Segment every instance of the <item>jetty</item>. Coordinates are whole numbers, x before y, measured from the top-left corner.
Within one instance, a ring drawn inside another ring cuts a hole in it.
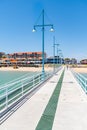
[[[35,91],[32,95],[28,95],[18,108],[14,108],[10,110],[12,113],[8,115],[8,117],[3,120],[0,125],[0,130],[87,130],[87,113],[86,115],[87,107],[87,96],[80,85],[77,81],[70,69],[68,67],[68,69],[64,67],[61,70],[56,73],[49,79],[43,84],[39,87],[37,91]]]

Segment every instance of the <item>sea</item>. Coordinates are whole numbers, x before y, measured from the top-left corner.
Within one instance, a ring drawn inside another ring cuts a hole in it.
[[[36,74],[36,72],[32,72],[20,71],[0,71],[0,86],[1,86],[12,81],[16,81],[14,80],[18,79],[22,78],[21,79],[25,77],[26,76],[32,76]]]
[[[79,73],[82,75],[86,78],[87,78],[87,73]]]

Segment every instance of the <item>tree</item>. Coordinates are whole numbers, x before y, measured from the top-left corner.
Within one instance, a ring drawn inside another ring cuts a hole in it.
[[[65,59],[65,64],[70,64],[70,60],[71,62],[70,58],[65,58],[64,61]]]

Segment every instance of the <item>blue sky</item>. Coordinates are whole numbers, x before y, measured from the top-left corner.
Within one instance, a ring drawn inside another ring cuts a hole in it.
[[[45,51],[49,57],[50,56],[53,55],[53,36],[55,36],[56,42],[60,44],[58,49],[61,49],[64,56],[65,57],[76,58],[79,60],[85,58],[87,58],[87,0],[0,0],[0,50],[1,52],[10,53],[16,52],[37,51],[42,51],[42,39],[41,28],[37,28],[37,32],[36,33],[32,33],[33,25],[37,23],[41,25],[42,21],[41,17],[38,19],[41,13],[42,9],[44,9],[46,13],[45,20],[45,24],[53,24],[54,26],[55,32],[49,32],[50,28],[51,27],[46,27],[45,30]]]

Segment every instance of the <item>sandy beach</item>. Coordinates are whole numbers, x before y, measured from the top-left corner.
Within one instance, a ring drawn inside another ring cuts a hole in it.
[[[28,71],[33,72],[42,71],[42,67],[19,67],[16,69],[15,69],[12,67],[0,67],[0,71]],[[82,73],[87,73],[87,68],[85,67],[76,67],[74,68],[73,66],[72,68],[75,72]],[[53,71],[53,67],[47,67],[46,65],[45,70],[46,71]]]
[[[87,73],[87,68],[72,68],[75,72],[82,73]]]
[[[42,67],[19,67],[16,69],[15,69],[12,67],[2,67],[1,66],[0,71],[28,71],[33,72],[42,71]],[[51,67],[45,67],[45,71],[52,71],[54,69]]]

